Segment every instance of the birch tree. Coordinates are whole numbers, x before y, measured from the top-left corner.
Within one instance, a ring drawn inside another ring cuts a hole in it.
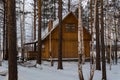
[[[21,36],[21,52],[22,62],[24,62],[24,49],[25,37],[25,9],[24,11],[25,7],[25,0],[23,0],[22,10],[23,10],[21,15],[20,16],[20,24]]]
[[[84,48],[83,35],[83,29],[82,22],[81,9],[81,0],[79,0],[78,14],[78,68],[79,78],[80,80],[84,80],[82,69],[82,67],[83,57],[82,59],[84,52]]]
[[[105,5],[107,5],[106,10],[106,26],[107,28],[105,29],[108,29],[107,34],[108,35],[107,38],[108,39],[107,42],[108,47],[107,50],[107,56],[108,54],[107,58],[108,56],[108,61],[107,61],[110,65],[110,69],[111,71],[111,67],[112,63],[111,65],[112,59],[111,60],[112,47],[112,43],[111,45],[112,41],[111,35],[112,31],[110,30],[112,30],[111,26],[113,25],[111,25],[112,19],[109,19],[112,17],[109,17],[109,1],[107,0],[107,4]]]
[[[91,28],[91,37],[92,39],[91,44],[91,48],[90,59],[91,57],[90,66],[90,80],[92,80],[94,75],[95,65],[95,59],[94,46],[94,38],[95,32],[95,27],[97,27],[97,0],[95,0],[94,11],[94,24],[93,26],[92,19],[92,6],[93,2],[94,1],[90,0],[90,7],[91,11],[90,9],[91,21],[91,26],[90,24]],[[97,31],[99,29],[97,28],[96,28]],[[97,48],[96,51],[97,52]],[[97,53],[95,54],[97,55]],[[97,36],[97,33],[96,34]],[[96,43],[96,45],[97,45],[97,44]],[[97,63],[96,64],[97,66]]]

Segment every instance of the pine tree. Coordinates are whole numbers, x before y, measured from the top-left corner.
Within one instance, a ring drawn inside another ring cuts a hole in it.
[[[118,61],[117,56],[118,52],[117,54],[117,41],[118,43],[117,36],[117,28],[115,16],[116,8],[115,9],[116,3],[114,3],[118,0],[112,0],[114,4],[113,6],[114,8],[114,20],[115,32],[115,63],[116,65]]]
[[[68,12],[70,12],[71,2],[72,1],[68,0]]]
[[[58,11],[59,23],[59,29],[58,34],[59,38],[58,47],[58,69],[63,69],[62,62],[62,0],[59,0],[58,4],[59,2],[59,11],[58,9],[59,13]]]
[[[5,49],[4,59],[7,60],[8,60],[8,23],[7,25],[8,21],[7,20],[8,14],[7,10],[8,12],[8,0],[5,0],[5,11],[6,9],[5,16],[6,14],[5,19],[6,17],[5,22],[5,47],[6,51]]]
[[[105,50],[104,37],[104,22],[103,9],[103,0],[100,0],[101,6],[100,10],[101,8],[101,14],[100,12],[101,18],[101,47],[102,61],[102,80],[107,80],[106,75],[106,65],[105,54]]]
[[[8,44],[9,48],[8,50],[9,52],[9,72],[8,70],[9,74],[9,78],[7,79],[12,80],[17,80],[18,79],[17,74],[17,55],[16,40],[17,40],[16,37],[16,19],[15,4],[15,0],[8,0],[8,16],[9,14],[8,19],[8,42],[9,46]]]
[[[36,0],[34,0],[34,40],[36,40]]]
[[[41,64],[42,63],[41,59],[42,55],[42,47],[41,34],[41,0],[38,0],[38,49],[37,60],[37,64]]]
[[[99,34],[100,30],[99,32],[99,16],[98,12],[99,14],[98,10],[99,12],[98,7],[98,2],[99,0],[94,1],[96,2],[95,5],[96,3],[95,8],[95,14],[94,14],[96,19],[95,20],[94,25],[96,29],[96,70],[101,70],[100,56],[100,47]]]
[[[5,59],[5,33],[6,21],[6,4],[5,0],[3,1],[4,7],[4,15],[3,22],[4,20],[3,27],[3,59]]]

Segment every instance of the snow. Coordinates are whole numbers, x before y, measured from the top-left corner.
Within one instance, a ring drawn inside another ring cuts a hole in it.
[[[58,70],[57,67],[57,62],[54,62],[54,66],[52,67],[50,66],[50,62],[44,61],[43,60],[42,65],[38,65],[38,67],[31,66],[37,63],[34,61],[30,61],[26,62],[26,63],[22,65],[18,64],[18,77],[19,79],[17,80],[79,80],[78,76],[78,72],[77,69],[78,71],[77,65],[78,67],[77,62],[71,61],[73,62],[63,62],[63,68],[65,69],[61,70]],[[118,61],[118,65],[112,65],[112,70],[109,70],[109,64],[107,64],[107,68],[106,66],[107,72],[107,80],[120,80],[120,64]],[[87,62],[83,65],[83,73],[85,80],[89,80],[90,70],[90,64],[91,63]],[[102,73],[103,72],[99,71],[96,70],[94,75],[93,80],[101,80],[102,74]],[[6,64],[9,64],[5,61],[4,61],[2,66],[0,66],[0,72],[7,71],[8,69],[8,65]],[[0,80],[8,80],[8,75],[6,76],[1,76],[0,74]],[[25,65],[27,66],[24,66]]]

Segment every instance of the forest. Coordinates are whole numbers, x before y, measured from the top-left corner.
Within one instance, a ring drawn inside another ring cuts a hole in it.
[[[120,73],[119,69],[120,63],[120,31],[119,33],[120,27],[120,0],[0,0],[0,80],[65,80],[63,79],[70,80],[119,80]]]

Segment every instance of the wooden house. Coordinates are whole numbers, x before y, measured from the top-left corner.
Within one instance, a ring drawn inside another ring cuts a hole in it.
[[[70,12],[64,16],[62,20],[62,39],[63,37],[62,42],[62,54],[63,52],[62,57],[65,58],[77,58],[78,56],[78,20],[74,14],[75,13]],[[42,47],[42,58],[45,59],[49,59],[50,57],[55,58],[59,57],[58,56],[58,32],[59,24],[59,20],[54,21],[50,20],[48,24],[48,28],[46,28],[46,29],[42,34],[42,42],[43,40],[42,44],[43,42]],[[86,59],[88,57],[90,57],[90,41],[91,39],[90,34],[86,28],[84,27],[83,26],[84,45],[84,51]]]

